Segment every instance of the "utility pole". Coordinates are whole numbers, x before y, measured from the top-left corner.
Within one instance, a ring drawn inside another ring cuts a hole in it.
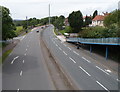
[[[28,29],[28,17],[26,15],[26,19],[27,25],[26,23]]]
[[[50,3],[49,5],[49,26],[50,24]]]

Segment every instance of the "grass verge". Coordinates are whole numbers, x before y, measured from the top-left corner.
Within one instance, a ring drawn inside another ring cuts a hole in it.
[[[9,50],[5,52],[2,56],[1,58],[0,56],[0,64],[4,62],[4,61],[7,57],[12,51],[13,50]]]

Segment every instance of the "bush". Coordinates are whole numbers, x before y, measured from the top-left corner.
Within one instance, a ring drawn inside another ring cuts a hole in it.
[[[117,29],[114,25],[114,28],[112,25],[111,29],[106,28],[102,27],[95,27],[89,28],[91,27],[85,28],[79,33],[80,38],[81,37],[86,38],[101,38],[114,37],[120,37],[120,28],[118,31],[118,27]]]

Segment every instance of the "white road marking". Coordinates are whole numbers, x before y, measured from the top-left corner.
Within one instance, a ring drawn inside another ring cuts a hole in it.
[[[86,59],[87,58],[82,57],[82,59],[83,59],[89,63],[90,63],[92,62]]]
[[[24,55],[26,56],[26,52]]]
[[[119,79],[115,79],[119,82],[120,80]]]
[[[27,49],[26,50],[27,52]]]
[[[17,89],[17,92],[19,92],[20,89]]]
[[[72,48],[68,47],[69,50],[72,50],[70,49]]]
[[[72,59],[73,63],[76,63],[76,61],[71,58],[72,57],[69,57],[71,61]]]
[[[102,71],[108,75],[110,74],[104,71],[104,70],[97,66],[95,67]]]
[[[78,67],[83,70],[88,76],[91,76],[89,73],[80,66]]]
[[[24,64],[24,59],[23,62]]]
[[[13,64],[16,59],[20,57],[18,56],[16,57],[12,60],[11,64]]]
[[[64,51],[62,52],[66,55],[68,54]]]
[[[79,56],[79,54],[75,51],[73,51],[75,54]]]
[[[56,46],[58,47],[57,43]]]
[[[111,70],[105,69],[105,71],[111,73]]]
[[[58,48],[61,50],[62,50],[60,47]]]
[[[99,85],[107,91],[110,92],[109,90],[98,81],[96,81]]]
[[[23,74],[22,70],[20,73],[20,76],[24,75]]]
[[[30,45],[27,45],[27,49],[29,46]]]

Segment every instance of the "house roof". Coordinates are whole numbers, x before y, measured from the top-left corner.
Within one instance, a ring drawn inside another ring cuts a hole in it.
[[[93,20],[93,21],[100,20],[98,21],[103,21],[104,20],[104,16],[100,15],[97,15]]]

